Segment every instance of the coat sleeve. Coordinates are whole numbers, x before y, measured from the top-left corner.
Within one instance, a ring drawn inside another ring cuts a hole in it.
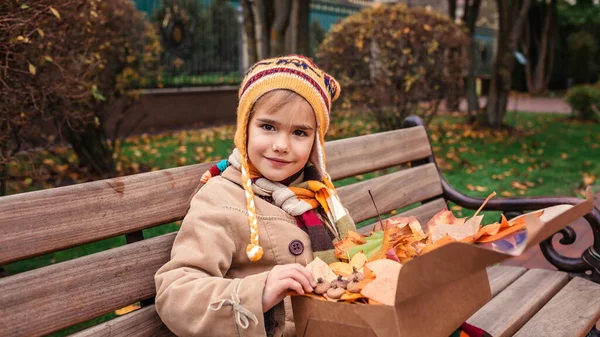
[[[156,297],[156,309],[162,320],[171,331],[179,336],[240,336],[243,330],[243,336],[265,336],[262,296],[268,271],[240,279],[229,279],[225,278],[237,249],[227,213],[219,204],[216,198],[205,191],[199,191],[192,200],[190,208],[175,239],[171,253],[171,259],[155,273]]]

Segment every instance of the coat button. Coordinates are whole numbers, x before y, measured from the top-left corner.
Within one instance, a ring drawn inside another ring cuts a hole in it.
[[[297,256],[298,255],[302,254],[304,250],[304,244],[299,240],[294,240],[290,242],[289,246],[289,250],[292,254]]]

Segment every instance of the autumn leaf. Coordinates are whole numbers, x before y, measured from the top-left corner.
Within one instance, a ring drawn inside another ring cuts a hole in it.
[[[365,265],[375,274],[375,279],[364,286],[361,292],[362,295],[368,298],[383,304],[393,306],[395,302],[396,291],[397,287],[398,279],[402,264],[392,260],[386,259],[382,259],[369,262]]]
[[[596,176],[587,172],[584,172],[582,178],[584,186],[588,186],[593,185],[596,180]]]
[[[50,5],[49,9],[53,15],[59,19],[60,21],[61,17],[59,13],[56,9],[51,6]]]
[[[141,308],[141,304],[138,302],[139,303],[132,304],[120,309],[115,310],[115,314],[119,316],[122,315],[132,312]]]
[[[311,273],[315,279],[321,278],[326,281],[330,282],[336,279],[338,277],[325,262],[318,257],[305,266]]]
[[[337,275],[341,275],[344,277],[351,275],[353,271],[352,268],[349,263],[345,262],[334,262],[329,264],[329,268]]]
[[[511,186],[516,189],[522,190],[524,191],[528,189],[528,188],[529,187],[524,184],[520,183],[520,182],[515,180],[515,181],[512,182]]]
[[[29,63],[28,64],[29,68],[29,72],[33,75],[37,74],[36,73],[36,68],[33,64]]]

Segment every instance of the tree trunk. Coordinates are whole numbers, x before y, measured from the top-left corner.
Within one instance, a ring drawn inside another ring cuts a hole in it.
[[[521,34],[523,25],[527,17],[531,2],[531,0],[515,1],[511,4],[517,13],[509,13],[508,0],[497,0],[497,5],[499,16],[499,27],[498,34],[497,49],[494,61],[487,104],[483,120],[484,124],[493,128],[501,128],[504,116],[506,111],[511,85],[511,74],[514,64],[513,54],[516,48],[519,34]]]
[[[254,25],[255,38],[255,42],[257,53],[257,61],[267,58],[269,55],[269,42],[268,35],[269,29],[267,23],[267,14],[265,4],[263,0],[254,0],[251,5],[253,17]]]
[[[548,91],[547,83],[549,83],[549,75],[552,65],[548,63],[550,54],[554,52],[553,48],[554,44],[552,41],[554,40],[554,9],[556,5],[556,0],[552,0],[547,6],[546,14],[544,20],[544,26],[542,32],[542,38],[538,59],[533,78],[533,87],[529,89],[532,94],[537,94],[544,93]]]
[[[5,196],[7,192],[6,182],[8,178],[8,173],[7,166],[9,165],[4,164],[0,164],[0,196]]]
[[[258,59],[256,45],[256,37],[254,25],[254,17],[252,7],[248,2],[248,0],[239,0],[243,10],[244,22],[244,30],[246,38],[247,44],[248,62],[250,65],[256,63]]]
[[[271,56],[275,56],[282,55],[285,50],[285,33],[290,21],[290,17],[292,6],[293,0],[277,0],[275,3],[275,18],[271,30]]]
[[[455,0],[448,0],[448,9],[449,13],[448,14],[450,18],[454,21],[456,20],[456,15],[457,1]]]
[[[297,46],[297,50],[299,54],[305,55],[309,55],[309,20],[310,4],[310,0],[302,0],[299,2],[298,15],[298,19],[297,21],[298,25]]]
[[[479,99],[476,88],[477,66],[476,60],[478,51],[477,44],[475,39],[476,23],[479,13],[481,5],[481,0],[475,0],[471,2],[469,1],[466,2],[462,20],[465,24],[468,30],[470,38],[469,51],[470,60],[468,70],[465,86],[467,97],[467,118],[469,123],[474,122],[480,108]]]
[[[74,128],[67,126],[63,127],[64,133],[67,140],[71,145],[79,160],[80,166],[84,167],[91,173],[105,178],[114,176],[116,173],[115,164],[113,158],[113,152],[108,146],[104,129],[101,125],[97,126],[93,124],[90,124],[81,128]]]

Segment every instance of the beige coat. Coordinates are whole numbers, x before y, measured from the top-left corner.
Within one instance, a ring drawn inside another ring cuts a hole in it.
[[[171,254],[171,260],[158,270],[155,276],[156,290],[156,309],[161,318],[171,331],[180,336],[267,336],[262,305],[262,295],[268,272],[277,264],[299,263],[303,265],[312,260],[312,251],[308,235],[296,225],[295,219],[280,208],[259,198],[255,199],[258,217],[260,243],[264,250],[264,256],[257,262],[250,262],[246,254],[246,247],[250,240],[244,191],[240,185],[240,172],[230,166],[222,175],[209,180],[192,199],[190,209],[184,220],[175,240]],[[266,325],[271,328],[269,335],[278,336],[295,334],[291,320],[291,306],[280,304],[272,310],[273,322]],[[289,243],[299,239],[304,246],[303,254],[296,256],[291,253]],[[257,323],[250,319],[247,328],[242,328],[244,317],[256,317]],[[243,312],[246,308],[250,313],[238,318],[235,312]],[[239,298],[239,305],[233,305]],[[213,310],[208,310],[212,303]]]

